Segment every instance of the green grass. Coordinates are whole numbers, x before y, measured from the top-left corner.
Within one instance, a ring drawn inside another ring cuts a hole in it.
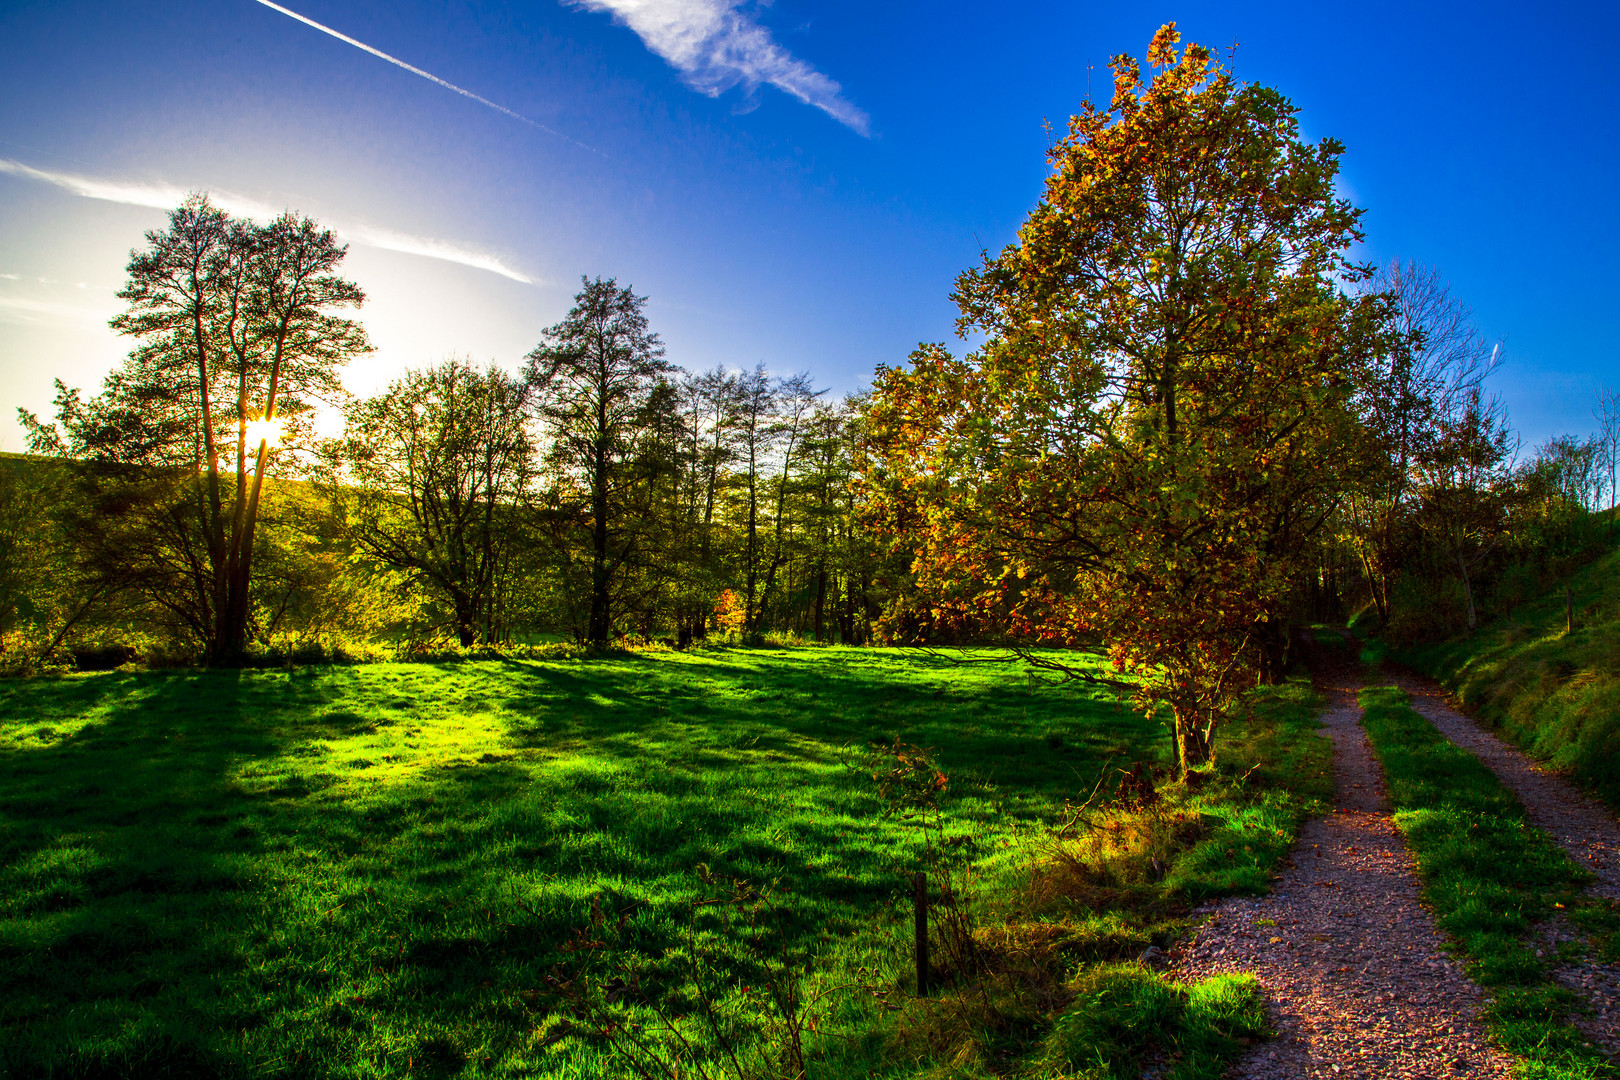
[[[1404,651],[1398,658],[1438,679],[1476,713],[1533,756],[1577,777],[1620,811],[1620,549],[1589,564],[1569,579],[1576,625],[1574,635],[1566,635],[1566,608],[1562,585],[1466,637]]]
[[[1590,878],[1546,834],[1527,820],[1523,807],[1481,761],[1449,741],[1410,707],[1406,695],[1393,687],[1362,690],[1363,723],[1387,777],[1395,821],[1416,858],[1427,901],[1468,966],[1469,974],[1494,996],[1486,1017],[1493,1037],[1506,1050],[1525,1059],[1520,1075],[1542,1079],[1620,1077],[1620,1072],[1567,1021],[1577,1001],[1549,978],[1549,958],[1538,956],[1528,936],[1533,925],[1554,915],[1555,905],[1576,911],[1589,924],[1604,922],[1607,913],[1578,895]]]
[[[1010,1062],[1029,1061],[1028,1076],[1100,1079],[1137,1076],[1150,1062],[1165,1065],[1178,1080],[1215,1080],[1243,1047],[1264,1033],[1257,991],[1249,980],[1216,980],[1195,986],[1176,985],[1129,961],[1151,945],[1166,947],[1186,933],[1195,902],[1231,892],[1265,892],[1304,819],[1331,807],[1330,745],[1318,734],[1319,699],[1304,681],[1251,692],[1243,718],[1226,727],[1219,743],[1221,762],[1196,788],[1163,787],[1159,801],[1145,808],[1105,807],[1094,813],[1090,829],[1058,839],[1049,831],[1036,832],[1029,855],[1013,863],[1019,883],[989,891],[980,937],[989,969],[981,978],[960,981],[934,1000],[908,1002],[892,1039],[898,1052],[934,1062],[925,1075],[956,1078],[1006,1075]]]
[[[989,880],[1012,881],[1035,836],[1088,788],[1105,762],[1161,759],[1167,742],[1156,725],[1081,686],[1029,682],[1019,667],[959,667],[899,650],[822,648],[639,655],[595,660],[388,664],[275,671],[118,672],[0,684],[0,1076],[611,1076],[601,1040],[545,1037],[555,1019],[547,977],[573,969],[597,911],[650,967],[649,994],[679,1000],[686,943],[697,929],[690,904],[705,892],[696,868],[776,886],[784,946],[807,959],[813,983],[850,971],[900,986],[906,950],[897,871],[914,865],[917,837],[909,822],[886,816],[850,754],[877,739],[935,747],[950,779],[950,829],[979,843]],[[1309,692],[1294,686],[1257,704],[1257,720],[1232,728],[1233,773],[1200,796],[1211,831],[1155,888],[1179,902],[1228,889],[1262,889],[1299,820],[1327,790],[1325,746],[1311,733]],[[845,1064],[883,1062],[893,1076],[933,1069],[928,1059],[893,1064],[880,1033],[888,1015],[870,995],[844,995],[827,1020],[854,1041],[828,1040],[820,1051]],[[1142,940],[1144,921],[1124,908],[1087,914],[1123,926],[1110,957]],[[1236,761],[1265,760],[1242,784]]]
[[[1141,1062],[1151,1054],[1164,1058],[1167,1066],[1158,1074],[1166,1080],[1217,1080],[1246,1047],[1271,1035],[1264,1000],[1252,975],[1221,975],[1191,986],[1157,978],[1135,965],[1099,965],[1077,982],[1073,1004],[1057,1021],[1037,1063],[1048,1075],[1096,1080],[1131,1080],[1141,1074]]]

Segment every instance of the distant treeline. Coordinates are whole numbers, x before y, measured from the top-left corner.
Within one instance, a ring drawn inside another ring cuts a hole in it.
[[[883,394],[832,399],[805,375],[773,377],[763,368],[687,372],[667,361],[638,294],[610,279],[586,279],[565,319],[544,331],[519,372],[454,359],[403,373],[377,397],[348,397],[339,381],[343,363],[370,348],[360,323],[341,314],[365,296],[335,273],[345,249],[311,221],[288,214],[265,226],[237,220],[195,196],[132,257],[117,328],[138,345],[91,398],[59,384],[53,422],[23,413],[33,453],[0,457],[0,666],[13,671],[128,661],[225,663],[367,655],[429,655],[566,640],[598,648],[618,642],[789,639],[822,642],[1035,643],[992,609],[951,609],[918,562],[931,523],[914,492],[933,490],[927,473],[905,477],[896,431],[926,422],[927,401],[901,409],[893,372]],[[1482,382],[1500,359],[1431,271],[1391,265],[1367,284],[1392,344],[1356,362],[1343,465],[1287,503],[1288,545],[1256,546],[1292,584],[1243,649],[1273,648],[1290,622],[1363,614],[1395,640],[1444,635],[1524,598],[1612,537],[1618,437],[1615,395],[1600,395],[1596,437],[1555,439],[1525,454]],[[968,425],[952,437],[980,465],[1013,452]],[[322,401],[342,410],[342,435],[317,439],[311,422]],[[941,505],[948,513],[983,495],[960,483]],[[1020,542],[1041,543],[1039,520]]]
[[[804,375],[773,379],[764,369],[689,373],[667,362],[638,295],[610,280],[586,280],[565,320],[544,331],[519,374],[456,359],[405,372],[375,398],[346,397],[338,377],[344,361],[370,348],[358,323],[337,314],[365,297],[334,273],[344,249],[311,222],[288,215],[265,227],[233,219],[198,196],[179,208],[129,264],[128,310],[113,325],[141,343],[94,398],[59,384],[54,424],[23,414],[35,456],[9,458],[0,472],[0,627],[9,657],[43,663],[64,652],[234,663],[256,656],[362,654],[380,646],[415,653],[566,638],[600,647],[627,637],[685,644],[717,632],[744,638],[772,633],[856,644],[869,640],[881,611],[875,550],[854,524],[859,402],[831,400]],[[310,421],[321,400],[340,406],[345,426],[339,438],[316,439]]]

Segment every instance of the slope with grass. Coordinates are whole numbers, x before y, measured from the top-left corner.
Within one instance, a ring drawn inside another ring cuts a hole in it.
[[[1567,633],[1565,592],[1561,586],[1469,636],[1401,652],[1398,658],[1441,682],[1475,713],[1537,759],[1571,773],[1620,811],[1620,550],[1614,550],[1580,570],[1569,579],[1569,609],[1574,614],[1575,632]]]
[[[694,907],[715,881],[744,881],[774,897],[777,932],[798,993],[850,976],[881,993],[906,985],[901,872],[917,865],[918,832],[907,818],[886,814],[857,758],[873,742],[931,746],[949,780],[948,837],[972,839],[988,882],[1024,880],[1031,846],[1110,761],[1156,760],[1166,741],[1156,725],[1079,685],[1046,685],[1009,666],[960,667],[903,651],[830,648],[651,654],[587,660],[364,665],[272,671],[123,671],[0,684],[0,1075],[597,1076],[623,1071],[608,1040],[583,1030],[559,1038],[556,989],[610,934],[644,962],[642,996],[679,1014],[728,995],[745,1007],[771,965],[754,953],[723,957],[724,979],[710,987],[691,986],[693,934],[716,935],[715,909]],[[1168,868],[1130,851],[1094,882],[1083,963],[1121,959],[1163,934],[1191,895],[1263,887],[1321,773],[1305,690],[1233,731],[1234,760],[1264,758],[1258,774],[1200,795],[1198,842],[1164,851]],[[845,992],[822,1017],[842,1037],[819,1044],[831,1075],[857,1068],[908,1076],[933,1069],[947,1048],[915,1050],[877,995]],[[1052,1024],[1037,1011],[1029,1026],[996,1036],[997,1053],[1026,1053]],[[1205,996],[1188,999],[1198,1046],[1213,1039]]]

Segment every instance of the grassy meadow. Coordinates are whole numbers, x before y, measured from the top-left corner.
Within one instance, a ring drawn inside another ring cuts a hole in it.
[[[791,986],[819,1030],[804,1035],[828,1075],[918,1075],[937,1068],[942,1050],[894,1034],[910,1021],[909,924],[901,873],[919,865],[917,823],[885,811],[862,755],[878,742],[934,747],[946,785],[945,844],[971,853],[982,879],[1012,897],[1070,802],[1082,801],[1106,764],[1160,759],[1168,743],[1159,727],[1083,684],[1044,684],[1013,665],[958,665],[900,650],[810,648],[639,654],[588,660],[381,664],[275,670],[120,671],[0,684],[0,1076],[602,1076],[625,1072],[610,1043],[564,1021],[571,975],[633,955],[636,996],[675,1016],[718,1009],[721,1029],[751,1010],[763,987]],[[1058,919],[1049,905],[1023,919],[1066,925],[1075,963],[1132,958],[1200,894],[1262,887],[1301,817],[1326,790],[1325,747],[1310,731],[1310,694],[1296,684],[1232,732],[1233,764],[1263,758],[1259,773],[1197,795],[1197,843],[1165,851],[1175,866],[1107,886]],[[769,933],[726,937],[743,904],[701,904],[727,888],[769,898]],[[1026,1054],[1043,1033],[1039,1021],[980,1040],[982,1054]],[[620,1032],[655,1040],[657,1008]],[[737,1028],[739,1045],[770,1034]]]

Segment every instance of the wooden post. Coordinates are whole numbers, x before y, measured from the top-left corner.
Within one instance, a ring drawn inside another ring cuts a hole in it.
[[[919,871],[913,875],[914,897],[914,916],[916,979],[918,997],[927,997],[929,976],[927,917],[927,878],[924,872]]]
[[[1565,583],[1564,592],[1566,603],[1566,636],[1573,634],[1575,627],[1573,615],[1572,598],[1571,590],[1569,585]]]

